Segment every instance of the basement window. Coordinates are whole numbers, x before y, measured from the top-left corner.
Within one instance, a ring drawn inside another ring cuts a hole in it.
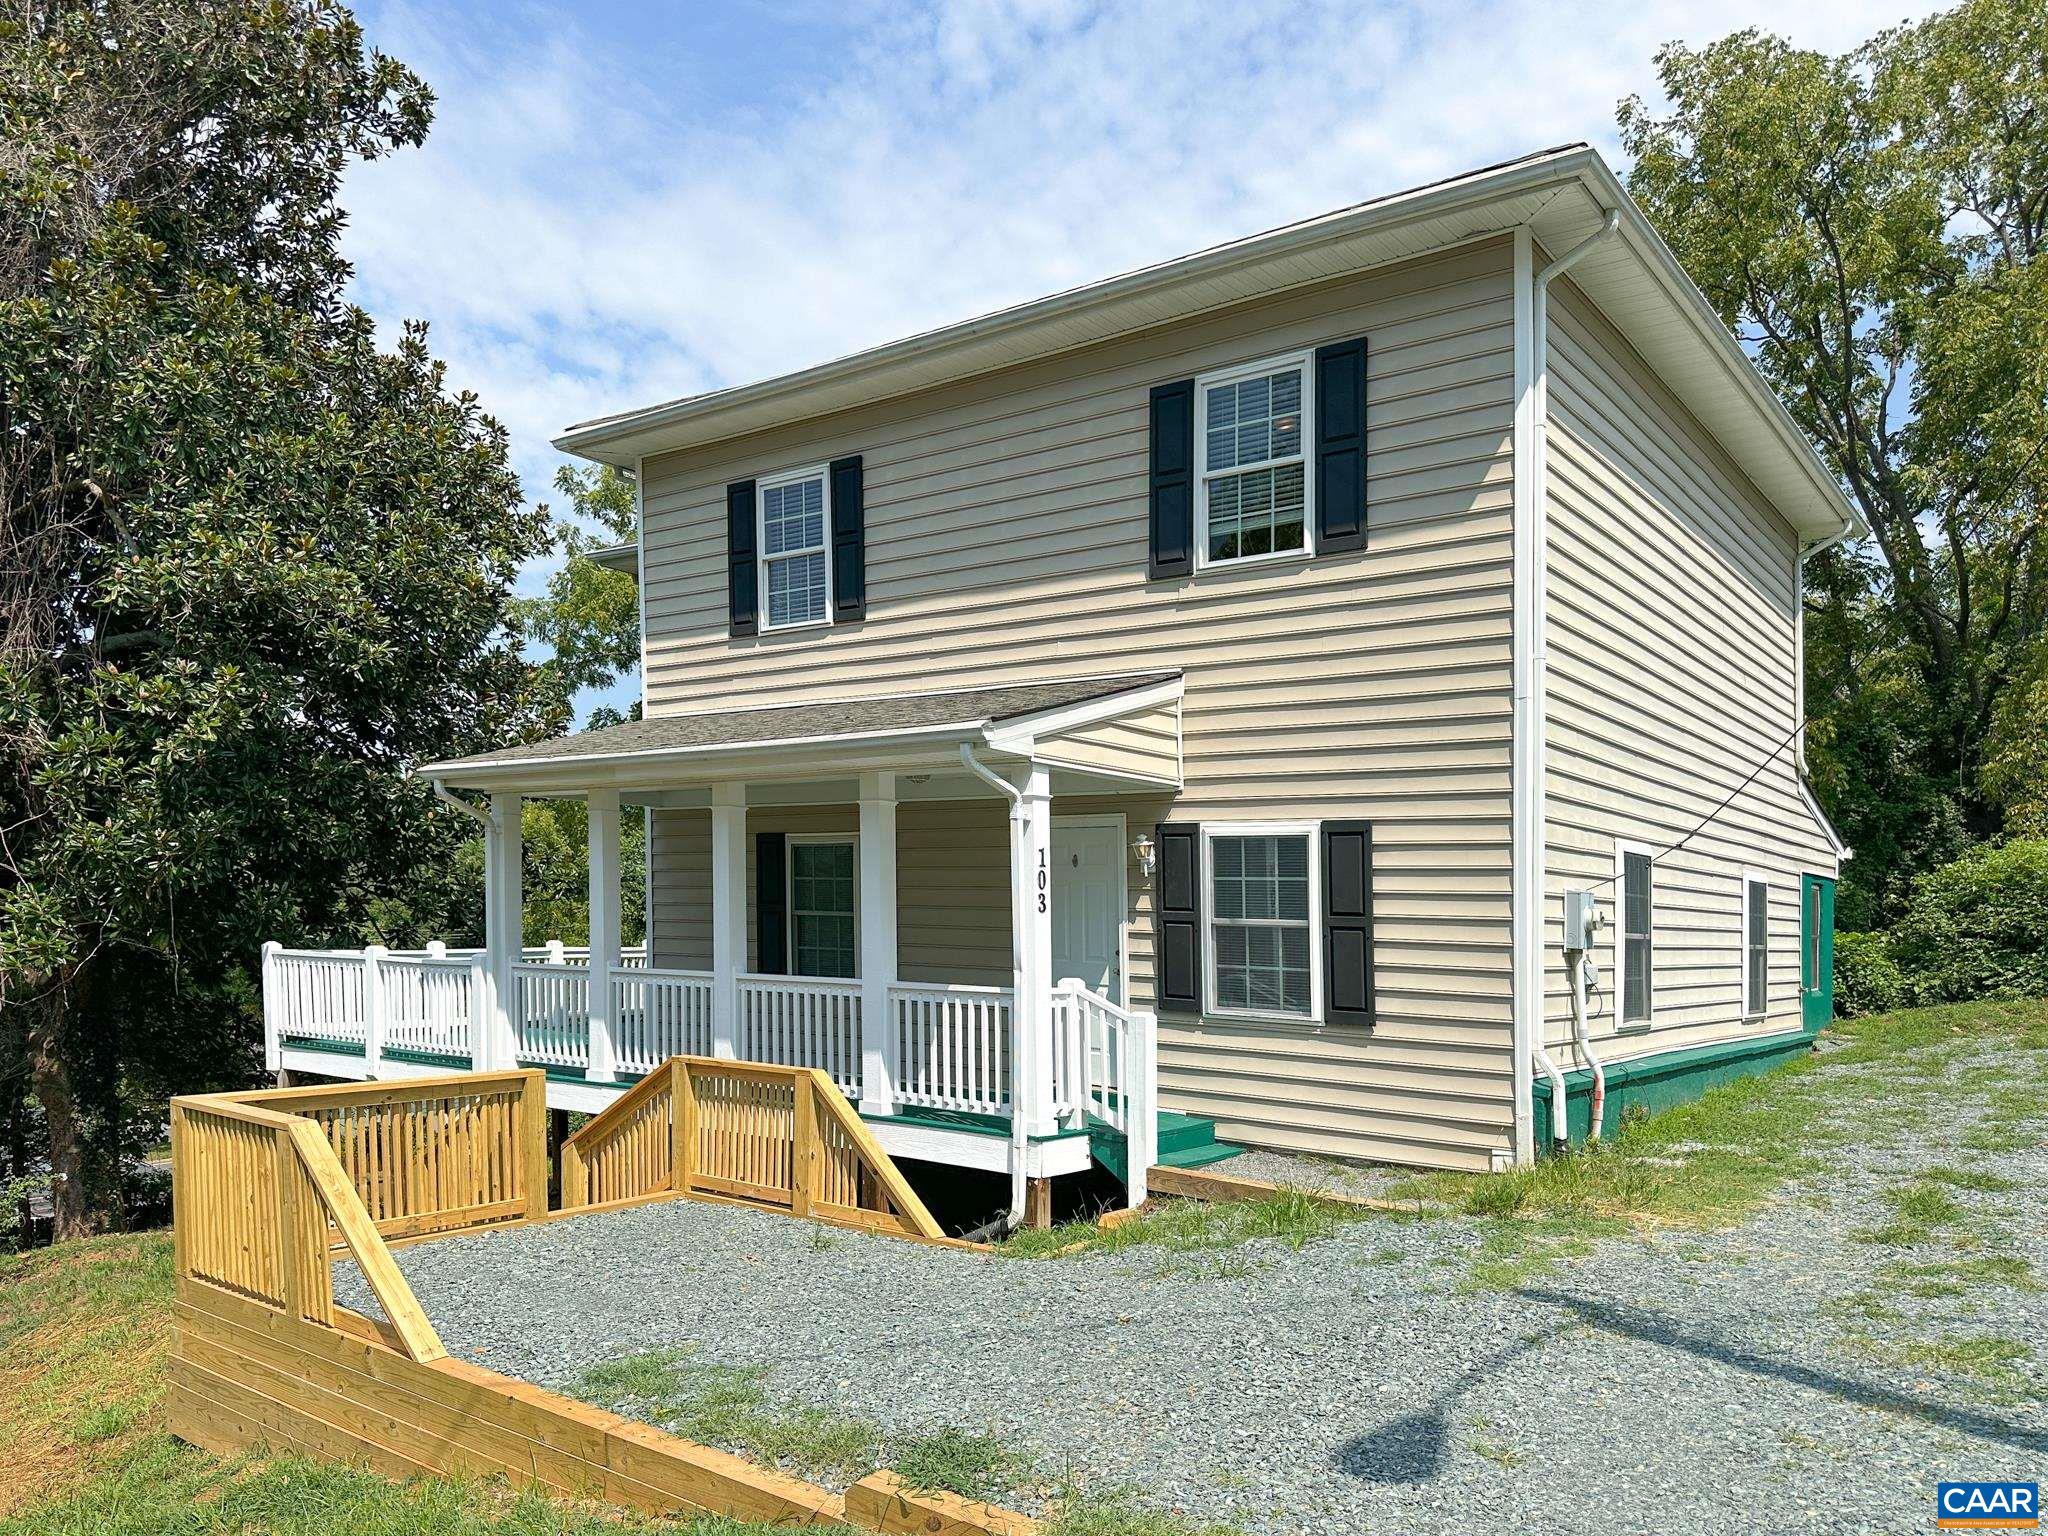
[[[1640,844],[1616,843],[1616,883],[1619,890],[1620,919],[1617,936],[1617,979],[1621,1025],[1647,1026],[1652,1021],[1652,979],[1654,919],[1654,856],[1649,848]]]
[[[1762,876],[1749,875],[1744,877],[1744,966],[1743,1011],[1745,1018],[1761,1018],[1767,1011],[1768,967],[1768,912],[1769,886]]]

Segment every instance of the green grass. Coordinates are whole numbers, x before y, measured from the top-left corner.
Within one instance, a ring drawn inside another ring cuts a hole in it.
[[[1194,1523],[1146,1504],[1131,1490],[1120,1488],[1096,1491],[1069,1490],[1053,1499],[1051,1512],[1041,1523],[1041,1536],[1243,1536],[1239,1527],[1227,1524]]]
[[[1845,1343],[1854,1352],[1887,1365],[1914,1370],[1935,1370],[1966,1381],[1995,1401],[2007,1403],[2044,1396],[2043,1386],[2031,1367],[2032,1347],[2019,1340],[1993,1335],[1942,1335],[1931,1339],[1903,1342],[1853,1335]]]
[[[767,1366],[735,1367],[697,1361],[689,1350],[671,1349],[634,1354],[591,1368],[570,1390],[591,1403],[653,1421],[686,1439],[727,1448],[811,1477],[831,1474],[852,1482],[879,1466],[883,1439],[876,1425],[812,1406],[771,1403],[765,1384]]]
[[[1893,1219],[1883,1227],[1859,1230],[1851,1234],[1859,1241],[1892,1246],[1915,1246],[1931,1240],[1938,1230],[1961,1224],[1967,1214],[1964,1207],[1939,1184],[1921,1176],[1909,1185],[1888,1191],[1885,1197],[1895,1211]]]
[[[1988,1193],[2007,1192],[2021,1187],[2021,1182],[1980,1170],[1938,1166],[1922,1171],[1919,1177],[1924,1180],[1962,1190]]]
[[[2041,1289],[2029,1260],[2021,1256],[1998,1254],[1928,1263],[1893,1263],[1881,1270],[1883,1277],[1908,1294],[1925,1298],[1958,1297],[1979,1289],[1998,1288],[2031,1291]]]
[[[1018,1488],[1032,1473],[1030,1461],[1011,1452],[994,1436],[947,1429],[928,1436],[910,1437],[891,1446],[891,1469],[914,1490],[946,1492],[991,1503]]]
[[[1346,1224],[1386,1214],[1366,1207],[1331,1202],[1306,1191],[1289,1189],[1262,1199],[1224,1202],[1163,1201],[1136,1217],[1106,1230],[1086,1221],[1065,1224],[1046,1231],[1019,1231],[997,1251],[1023,1259],[1066,1258],[1082,1253],[1121,1252],[1138,1248],[1156,1248],[1175,1253],[1208,1252],[1236,1247],[1255,1240],[1272,1239],[1293,1247],[1328,1236]]]

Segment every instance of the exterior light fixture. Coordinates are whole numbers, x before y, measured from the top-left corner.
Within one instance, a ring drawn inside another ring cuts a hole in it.
[[[1149,879],[1156,872],[1157,852],[1155,842],[1149,835],[1142,833],[1133,841],[1132,850],[1136,857],[1142,874]]]

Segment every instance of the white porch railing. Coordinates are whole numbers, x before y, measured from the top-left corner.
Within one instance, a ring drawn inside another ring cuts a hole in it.
[[[900,983],[889,989],[891,1022],[897,1033],[898,1080],[894,1088],[897,1101],[915,1106],[1007,1115],[1011,1090],[1010,1064],[1012,992],[1008,989],[937,984]]]
[[[512,1011],[515,1052],[521,1063],[585,1069],[589,1060],[589,971],[587,965],[520,961],[511,968],[515,1005]]]
[[[706,972],[641,967],[616,969],[612,974],[613,1030],[619,1072],[642,1077],[673,1055],[714,1055],[713,976]]]
[[[471,1022],[474,1012],[474,968],[468,960],[409,954],[390,954],[382,957],[376,966],[382,987],[382,1048],[468,1061],[473,1053]]]
[[[266,945],[263,978],[267,1056],[274,1068],[288,1046],[362,1056],[360,1075],[380,1076],[385,1060],[469,1061],[480,1068],[501,1064],[507,1050],[523,1064],[588,1074],[592,1057],[588,963],[553,945],[513,964],[505,1019],[493,1029],[487,1001],[494,991],[483,958],[475,951],[289,950]],[[862,1095],[865,1044],[885,1044],[877,1058],[894,1062],[893,1100],[900,1105],[1008,1116],[1012,1110],[1013,992],[1006,988],[898,982],[889,988],[884,1042],[867,1042],[859,980],[741,974],[737,979],[729,1047],[739,1059],[823,1068],[851,1099]],[[1142,1199],[1143,1172],[1156,1157],[1156,1026],[1151,1014],[1125,1009],[1069,978],[1050,990],[1047,1019],[1052,1067],[1043,1114],[1072,1127],[1093,1118],[1126,1136],[1133,1199]],[[629,1079],[645,1075],[673,1055],[716,1055],[722,1035],[715,979],[709,972],[647,968],[644,951],[611,972],[611,1041],[617,1073]]]
[[[861,982],[852,980],[744,974],[738,977],[738,1026],[733,1036],[737,1057],[772,1064],[823,1067],[849,1099],[859,1100],[862,1080],[862,1023]]]

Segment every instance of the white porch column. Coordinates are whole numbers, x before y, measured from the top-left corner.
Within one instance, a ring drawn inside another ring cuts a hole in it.
[[[1022,1068],[1013,1113],[1021,1105],[1028,1135],[1048,1135],[1058,1129],[1053,1112],[1053,1061],[1050,892],[1051,804],[1048,769],[1034,761],[1026,777],[1019,806],[1018,877],[1013,909],[1021,984],[1015,1000],[1016,1016],[1023,1023],[1016,1067]]]
[[[736,1056],[739,999],[737,978],[747,969],[747,916],[746,789],[744,783],[728,783],[712,786],[713,1051],[715,1056],[729,1060]]]
[[[621,906],[620,875],[620,796],[615,789],[592,789],[586,796],[588,831],[588,1015],[589,1043],[587,1079],[602,1082],[615,1082],[617,1057],[612,1014],[612,973],[620,961]]]
[[[496,793],[491,796],[491,822],[486,834],[486,948],[491,978],[491,999],[476,1023],[490,1036],[485,1058],[493,1069],[516,1066],[516,1034],[513,1021],[518,1004],[516,978],[512,970],[522,953],[523,905],[521,798],[517,793]]]
[[[889,993],[895,981],[898,958],[897,929],[897,805],[894,773],[870,771],[860,774],[858,836],[859,878],[859,973],[862,983],[862,1113],[887,1114],[893,1110],[899,1051]]]
[[[387,1023],[382,963],[389,952],[385,946],[370,943],[362,952],[365,1076],[374,1079],[380,1077]]]

